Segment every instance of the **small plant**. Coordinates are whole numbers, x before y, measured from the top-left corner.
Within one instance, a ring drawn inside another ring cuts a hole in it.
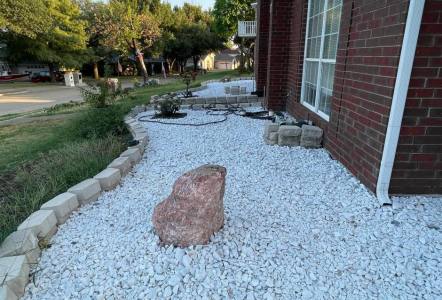
[[[172,117],[174,115],[180,110],[181,102],[178,98],[176,94],[167,94],[162,96],[158,99],[154,100],[155,108],[155,109],[161,113],[161,115],[168,117]]]
[[[184,84],[186,84],[186,90],[183,94],[184,98],[189,98],[193,96],[192,92],[190,90],[190,85],[192,81],[192,80],[196,80],[196,75],[194,75],[190,72],[184,72],[182,76]]]
[[[83,100],[91,106],[95,108],[104,108],[111,105],[116,101],[127,96],[128,96],[129,90],[122,90],[121,83],[114,80],[108,80],[99,82],[94,85],[89,84],[86,88],[81,89]]]

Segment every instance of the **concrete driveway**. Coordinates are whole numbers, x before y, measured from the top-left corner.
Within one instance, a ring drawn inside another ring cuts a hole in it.
[[[0,115],[12,114],[17,113],[22,113],[49,107],[53,106],[57,104],[64,103],[71,101],[81,101],[82,99],[79,87],[67,87],[60,85],[50,85],[46,84],[42,85],[22,84],[13,85],[9,84],[2,86],[0,83]]]

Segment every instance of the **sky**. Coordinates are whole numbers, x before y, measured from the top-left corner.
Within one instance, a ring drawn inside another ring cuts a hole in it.
[[[172,6],[179,5],[177,6],[181,6],[186,2],[197,5],[201,5],[204,9],[214,8],[213,7],[215,0],[165,0],[165,2],[169,2]]]

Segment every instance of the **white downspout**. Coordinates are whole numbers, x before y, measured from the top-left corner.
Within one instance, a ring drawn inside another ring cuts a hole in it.
[[[387,204],[391,204],[388,192],[398,143],[403,116],[409,85],[415,54],[425,2],[425,0],[410,0],[408,13],[401,52],[397,75],[388,124],[379,174],[376,191],[378,199],[381,205]]]

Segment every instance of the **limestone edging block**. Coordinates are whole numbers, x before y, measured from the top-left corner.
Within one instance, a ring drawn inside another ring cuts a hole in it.
[[[6,257],[24,255],[26,256],[29,263],[36,263],[41,253],[38,243],[38,239],[31,230],[24,230],[22,231],[16,231],[10,234],[3,242],[0,248],[0,257]]]
[[[129,148],[120,155],[122,157],[128,157],[130,160],[132,165],[134,165],[138,163],[141,159],[142,158],[140,150],[137,148]]]
[[[16,296],[20,297],[24,294],[24,290],[29,279],[30,267],[25,255],[20,255],[22,256],[17,256],[0,258],[0,282],[3,286],[7,286]]]
[[[0,300],[18,300],[18,298],[12,291],[8,286],[4,285],[5,286],[0,286]]]
[[[129,158],[127,157],[118,157],[107,166],[107,168],[112,168],[119,169],[121,175],[124,176],[128,174],[131,168],[131,162]]]
[[[45,203],[41,207],[42,210],[53,210],[57,218],[57,224],[59,225],[64,223],[69,217],[71,213],[79,207],[79,202],[76,194],[67,192],[59,195]]]
[[[81,206],[82,205],[88,204],[97,200],[101,192],[101,187],[99,181],[95,179],[87,179],[68,189],[68,192],[72,193],[76,195]]]
[[[119,169],[115,168],[107,168],[95,176],[94,179],[97,179],[100,183],[101,189],[105,191],[108,191],[114,189],[119,183],[121,179],[121,174]]]
[[[17,229],[19,231],[28,230],[32,232],[38,239],[47,239],[51,237],[57,230],[57,219],[54,212],[51,210],[38,210],[30,215],[23,223],[21,223]]]

